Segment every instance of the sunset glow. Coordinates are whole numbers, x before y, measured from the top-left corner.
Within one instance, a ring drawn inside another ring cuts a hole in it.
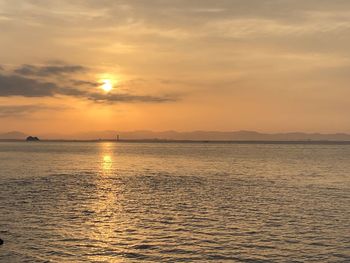
[[[214,262],[350,262],[349,246],[350,212],[350,0],[58,0],[0,0],[0,191],[1,195],[0,230],[0,262]]]
[[[350,19],[343,11],[350,9],[350,1],[342,1],[338,4],[333,1],[279,1],[275,0],[229,1],[210,0],[178,1],[70,1],[62,0],[32,1],[26,0],[20,1],[0,0],[0,48],[2,52],[0,67],[0,132],[10,130],[29,132],[54,133],[58,130],[64,134],[84,133],[86,129],[131,131],[140,130],[167,131],[194,131],[199,130],[236,131],[243,130],[273,133],[296,131],[311,133],[350,133],[350,124],[348,114],[350,110],[348,81],[349,51],[348,35]]]

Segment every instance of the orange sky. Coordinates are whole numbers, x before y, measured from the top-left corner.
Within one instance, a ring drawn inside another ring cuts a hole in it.
[[[52,0],[39,1],[29,0],[0,0],[0,131],[20,130],[26,132],[54,132],[67,133],[96,130],[170,130],[253,130],[267,132],[302,131],[313,132],[350,132],[349,46],[350,36],[350,1],[340,1],[250,0],[186,0],[170,1],[152,0],[142,1],[88,0],[84,1]],[[105,81],[113,83],[113,88],[109,93],[100,88]]]

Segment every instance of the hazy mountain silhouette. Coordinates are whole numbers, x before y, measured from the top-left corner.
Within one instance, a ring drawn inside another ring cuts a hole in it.
[[[208,140],[221,141],[305,141],[309,140],[318,141],[350,141],[350,134],[340,133],[331,134],[311,133],[294,132],[286,133],[277,133],[271,134],[252,131],[234,131],[230,132],[212,131],[197,131],[187,132],[167,131],[157,132],[144,130],[134,131],[109,131],[97,131],[68,134],[39,134],[39,137],[43,139],[66,140],[96,140],[100,139],[107,140],[115,140],[118,134],[121,140],[141,140],[145,139],[152,140],[195,140],[204,141]],[[28,135],[22,132],[16,131],[9,132],[0,134],[0,139],[5,140],[11,139],[20,140],[24,140]]]
[[[12,140],[10,139],[19,140],[24,140],[27,136],[27,134],[17,131],[13,131],[9,132],[0,134],[0,139],[5,140]]]
[[[258,141],[305,141],[309,140],[322,141],[326,140],[341,141],[350,141],[350,134],[340,133],[332,134],[310,133],[295,132],[285,133],[276,133],[272,134],[266,133],[261,133],[253,131],[234,131],[230,132],[212,131],[196,131],[188,132],[166,131],[158,132],[143,130],[131,131],[127,132],[123,131],[98,131],[78,133],[66,135],[62,134],[48,134],[40,135],[41,138],[46,139],[66,139],[87,140],[110,139],[116,139],[117,134],[122,139],[138,140],[147,139],[172,140],[215,140],[220,141],[230,140],[235,141],[239,140]]]

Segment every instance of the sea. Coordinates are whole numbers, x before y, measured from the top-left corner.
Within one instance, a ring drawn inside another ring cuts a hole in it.
[[[114,142],[0,142],[0,238],[5,242],[0,247],[0,262],[212,262],[350,262],[350,145],[339,143],[237,143]]]

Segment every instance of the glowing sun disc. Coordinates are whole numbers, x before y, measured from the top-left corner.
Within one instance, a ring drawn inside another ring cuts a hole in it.
[[[101,87],[105,92],[110,92],[113,88],[113,86],[110,80],[103,80],[103,83]]]

